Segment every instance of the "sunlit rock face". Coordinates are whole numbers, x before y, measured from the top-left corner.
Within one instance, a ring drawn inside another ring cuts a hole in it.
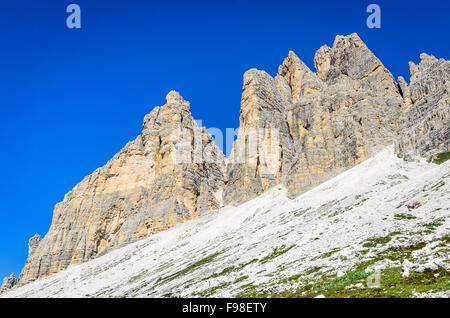
[[[407,108],[401,117],[399,131],[398,130],[399,138],[396,144],[396,148],[398,153],[405,156],[416,155],[428,157],[438,153],[450,151],[450,62],[443,59],[438,59],[433,56],[422,54],[420,56],[421,62],[416,66],[413,62],[409,62],[411,79],[408,86],[403,78],[399,78],[399,83]]]
[[[244,74],[238,135],[229,158],[225,158],[206,129],[198,126],[190,113],[190,104],[174,91],[167,94],[165,106],[154,108],[144,119],[142,132],[135,140],[130,142],[105,165],[83,180],[56,205],[51,226],[44,238],[37,235],[29,240],[29,255],[22,273],[17,280],[12,276],[6,279],[1,292],[15,285],[21,285],[65,269],[70,265],[88,261],[117,247],[151,235],[225,205],[238,205],[277,185],[284,185],[291,199],[371,157],[389,145],[394,144],[398,155],[416,155],[427,156],[449,150],[450,130],[450,109],[449,94],[450,62],[422,53],[420,65],[410,64],[411,80],[409,84],[401,77],[396,82],[391,74],[355,33],[348,36],[337,36],[332,47],[322,46],[314,56],[315,72],[309,69],[293,52],[289,52],[274,78],[262,70],[251,69]]]
[[[65,196],[64,201],[56,205],[50,230],[42,240],[35,237],[30,240],[29,256],[20,278],[20,284],[63,270],[72,264],[84,262],[115,247],[150,235],[169,228],[176,224],[197,216],[204,211],[219,208],[221,197],[216,195],[223,185],[224,156],[216,146],[213,139],[204,128],[199,128],[191,115],[189,102],[185,101],[177,92],[172,91],[167,96],[165,106],[157,107],[145,117],[142,132],[136,139],[128,144],[103,167],[98,169],[91,175],[87,177]]]
[[[403,104],[403,99],[392,75],[366,46],[356,34],[345,37],[337,36],[332,48],[325,46],[319,49],[314,60],[317,72],[313,72],[291,51],[280,67],[277,75],[273,78],[263,71],[251,70],[244,75],[244,82],[240,118],[240,131],[234,146],[234,151],[228,162],[227,174],[229,179],[225,187],[224,198],[225,203],[240,203],[281,182],[288,188],[290,196],[295,196],[372,156],[381,149],[394,141],[399,117]],[[258,136],[251,138],[249,131]],[[273,149],[268,151],[265,145]]]

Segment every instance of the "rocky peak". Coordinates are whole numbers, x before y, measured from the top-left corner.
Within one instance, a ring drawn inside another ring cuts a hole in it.
[[[9,277],[5,277],[0,288],[0,294],[7,291],[8,290],[15,286],[16,282],[15,274],[13,272]]]
[[[331,64],[332,50],[329,46],[325,45],[321,47],[320,47],[318,51],[316,53],[314,57],[314,64],[316,71],[317,76],[323,81],[326,81],[331,68]]]
[[[192,116],[190,110],[190,103],[184,99],[179,93],[175,91],[170,91],[166,96],[166,104],[162,106],[158,106],[153,109],[149,114],[144,117],[143,130],[148,129],[152,130],[159,129],[163,125],[180,125],[184,118],[190,119]],[[190,125],[193,123],[189,121],[187,124]]]
[[[407,110],[412,104],[411,98],[410,95],[410,90],[408,84],[404,78],[405,77],[399,76],[397,81],[398,83],[399,91],[402,97],[403,97],[404,105],[404,110]]]
[[[410,76],[413,77],[420,74],[424,71],[432,67],[435,63],[440,62],[437,58],[432,55],[428,55],[427,53],[421,53],[419,57],[420,61],[419,65],[417,65],[413,62],[411,61],[409,62],[409,66]],[[444,60],[440,61],[442,62],[444,62]]]

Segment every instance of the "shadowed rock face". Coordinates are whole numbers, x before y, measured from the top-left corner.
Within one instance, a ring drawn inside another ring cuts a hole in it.
[[[204,211],[218,208],[221,200],[216,197],[216,192],[222,188],[224,178],[222,170],[224,163],[224,157],[206,130],[199,128],[191,115],[189,103],[183,100],[177,92],[169,92],[166,105],[154,109],[144,120],[142,133],[133,141],[128,144],[103,167],[98,169],[91,175],[87,177],[65,196],[64,201],[56,205],[50,230],[42,240],[38,237],[31,238],[29,246],[29,256],[20,277],[20,284],[66,269],[68,265],[84,262],[115,247],[169,228],[178,223],[197,216]],[[189,144],[200,143],[201,147],[194,149],[189,148],[185,154],[179,132],[184,132]],[[197,157],[199,164],[189,158]]]
[[[70,265],[87,261],[118,246],[143,238],[226,204],[239,204],[278,184],[285,185],[292,198],[374,155],[385,146],[395,143],[398,154],[418,154],[424,156],[449,150],[449,62],[421,54],[421,63],[417,66],[411,63],[411,82],[409,86],[402,77],[396,83],[392,75],[366,46],[356,34],[347,36],[337,36],[332,47],[324,46],[317,51],[314,60],[316,72],[312,72],[293,52],[289,53],[273,79],[267,72],[251,69],[244,74],[239,131],[230,157],[226,160],[205,128],[198,127],[190,112],[190,104],[174,91],[167,95],[165,105],[156,108],[144,118],[142,133],[133,141],[129,143],[105,165],[83,180],[56,205],[50,230],[43,239],[38,235],[30,239],[28,259],[18,281],[19,285],[62,270]],[[6,289],[17,283],[9,278],[4,285]]]

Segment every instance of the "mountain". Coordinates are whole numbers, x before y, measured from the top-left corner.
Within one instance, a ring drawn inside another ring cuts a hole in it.
[[[51,226],[44,238],[36,235],[29,242],[29,255],[21,274],[17,279],[13,275],[5,280],[3,291],[55,274],[71,266],[115,253],[124,246],[164,231],[184,222],[207,215],[225,206],[225,211],[241,211],[248,200],[263,198],[266,191],[276,192],[273,187],[281,188],[287,199],[297,200],[299,196],[375,156],[392,145],[397,156],[407,161],[413,161],[420,157],[433,161],[450,151],[450,109],[449,96],[450,62],[422,53],[420,65],[410,64],[411,80],[409,84],[401,77],[397,81],[355,33],[348,36],[337,36],[332,47],[324,46],[317,51],[314,60],[316,72],[312,71],[291,51],[274,77],[261,70],[251,69],[244,74],[239,129],[230,157],[225,158],[206,129],[198,126],[190,111],[190,104],[174,91],[167,95],[165,105],[154,109],[144,119],[142,133],[133,141],[129,143],[105,165],[83,180],[56,205]],[[431,164],[422,166],[423,171],[433,168]],[[342,193],[336,193],[336,199],[344,200]]]
[[[315,297],[319,295],[343,297],[377,297],[450,296],[449,282],[450,180],[450,160],[438,166],[425,160],[406,161],[397,157],[392,145],[375,156],[312,189],[294,199],[288,199],[286,188],[280,185],[236,207],[227,206],[113,251],[83,264],[72,265],[66,270],[13,289],[0,296],[11,297],[208,297],[254,296]],[[381,288],[366,288],[368,274],[379,269]]]
[[[200,128],[191,116],[189,103],[181,98],[177,92],[171,92],[166,96],[166,105],[156,108],[144,118],[142,133],[133,141],[129,143],[103,167],[86,178],[64,197],[64,201],[56,205],[50,230],[42,240],[37,236],[30,240],[28,259],[19,278],[19,284],[58,272],[71,264],[84,262],[117,246],[123,245],[166,229],[176,224],[195,217],[208,210],[217,209],[220,205],[220,199],[216,194],[222,187],[224,177],[222,170],[224,163],[224,157],[207,131]],[[185,154],[191,156],[197,160],[186,163],[181,160]],[[182,148],[186,142],[190,144],[200,143],[200,147]]]

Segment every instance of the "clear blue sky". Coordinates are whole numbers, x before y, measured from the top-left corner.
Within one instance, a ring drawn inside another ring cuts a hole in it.
[[[237,127],[243,74],[247,69],[255,67],[274,75],[289,50],[293,50],[312,70],[314,53],[323,44],[332,45],[335,35],[356,32],[396,77],[402,75],[408,78],[408,60],[418,62],[420,53],[425,52],[450,60],[449,22],[450,4],[444,0],[411,1],[323,1],[266,1],[258,0],[196,1],[54,0],[0,0],[0,150],[0,199],[0,277],[19,272],[26,260],[28,239],[36,233],[45,235],[50,225],[54,205],[85,176],[104,164],[128,142],[139,135],[143,118],[154,106],[164,104],[164,96],[172,89],[178,90],[191,104],[192,114],[207,127]],[[66,28],[66,6],[71,3],[79,4],[82,11],[82,29],[75,30]],[[366,6],[371,3],[380,4],[382,12],[382,29],[366,28]]]

